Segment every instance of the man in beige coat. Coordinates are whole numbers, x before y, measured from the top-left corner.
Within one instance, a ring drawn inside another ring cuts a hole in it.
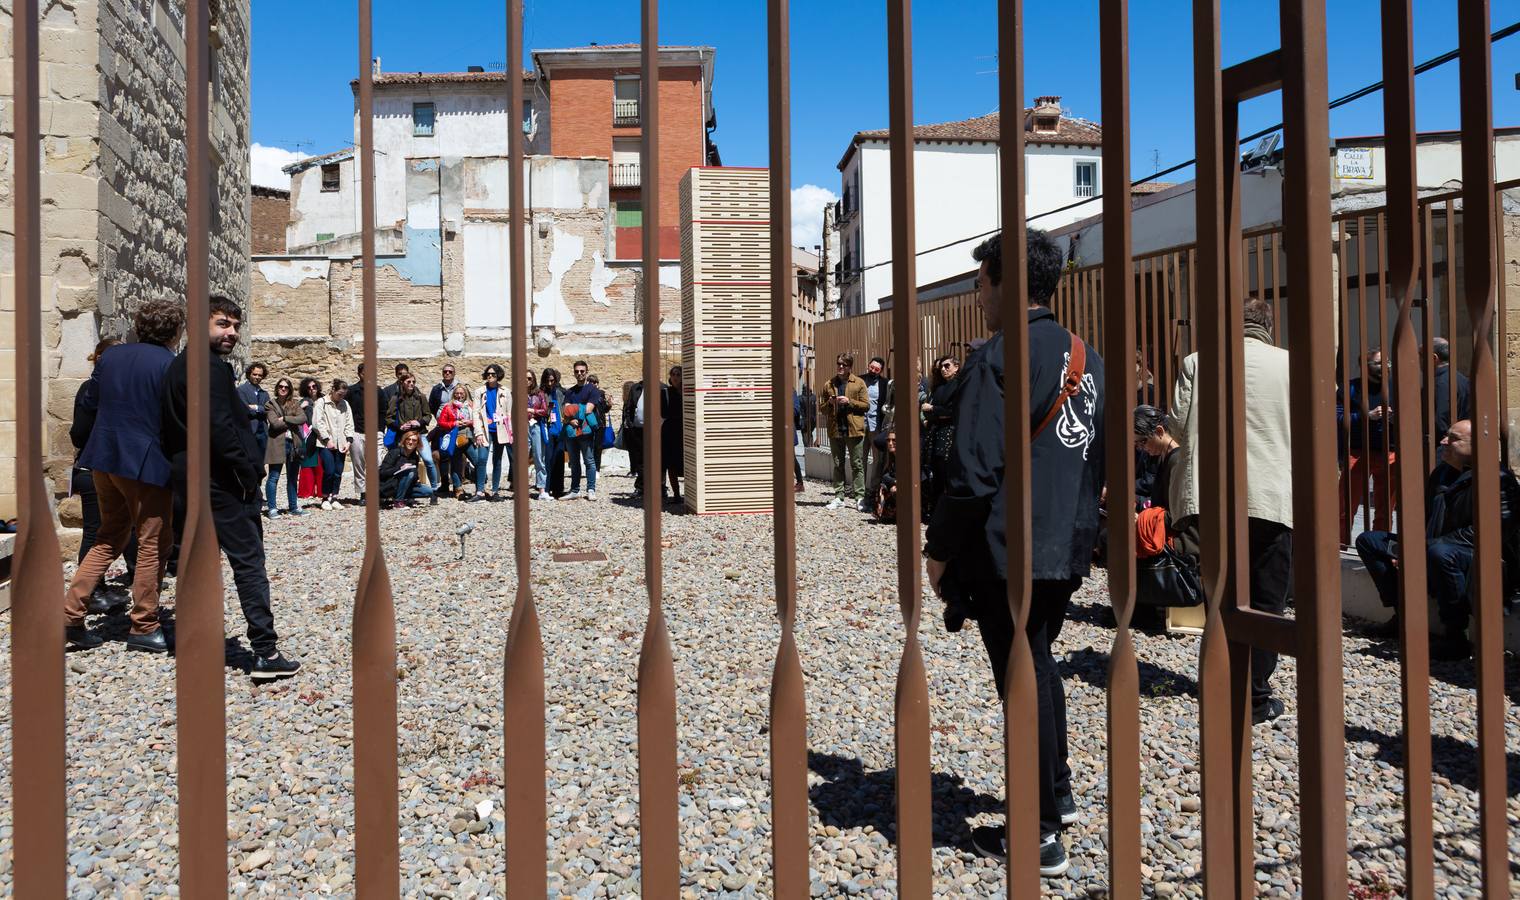
[[[1292,481],[1289,383],[1289,352],[1272,344],[1273,310],[1268,302],[1253,298],[1244,303],[1244,388],[1250,605],[1253,609],[1280,615],[1286,610],[1292,587]],[[1177,380],[1168,431],[1181,439],[1182,475],[1171,482],[1168,506],[1180,523],[1199,514],[1199,412],[1197,404],[1198,353],[1184,358]],[[1269,680],[1277,664],[1277,654],[1259,649],[1252,649],[1252,686],[1253,722],[1271,721],[1283,712],[1283,702],[1273,697]]]

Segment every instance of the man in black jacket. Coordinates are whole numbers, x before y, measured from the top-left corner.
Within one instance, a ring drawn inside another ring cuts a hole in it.
[[[1064,392],[1075,336],[1056,322],[1048,303],[1058,283],[1063,262],[1061,251],[1043,231],[1030,230],[1027,237],[1030,413],[1033,588],[1026,629],[1032,650],[1037,683],[1039,748],[1040,862],[1042,876],[1061,875],[1069,866],[1059,829],[1078,820],[1068,763],[1064,690],[1050,649],[1063,624],[1069,600],[1089,571],[1097,534],[1103,460],[1103,362],[1095,350],[1083,344],[1085,359],[1074,393]],[[972,256],[979,261],[978,300],[993,336],[969,356],[960,372],[954,419],[956,439],[948,464],[945,490],[937,502],[925,539],[929,583],[942,598],[962,604],[977,619],[1000,698],[1006,696],[1005,676],[1014,629],[1008,606],[1004,463],[1003,337],[999,287],[1002,275],[1001,234],[977,247]],[[1000,827],[976,829],[972,842],[983,856],[1006,859],[1006,830]]]
[[[270,603],[259,502],[262,460],[234,384],[233,371],[226,359],[236,346],[243,311],[229,299],[213,296],[210,301],[209,336],[211,352],[209,371],[210,472],[209,477],[210,504],[218,542],[231,567],[255,660],[251,674],[254,681],[266,681],[295,675],[301,663],[280,654]],[[188,349],[174,358],[165,377],[161,417],[163,449],[170,461],[177,506],[183,510],[186,498]]]
[[[1454,418],[1458,420],[1469,419],[1471,414],[1471,385],[1466,375],[1452,370],[1450,363],[1450,343],[1445,337],[1434,337],[1429,345],[1436,362],[1434,378],[1430,388],[1434,402],[1434,432],[1438,441],[1448,433]],[[1456,410],[1452,408],[1452,382],[1454,378],[1455,382]]]
[[[1450,660],[1466,658],[1473,650],[1466,635],[1471,609],[1469,581],[1475,556],[1473,450],[1471,421],[1463,419],[1453,423],[1440,442],[1442,461],[1428,478],[1426,529],[1427,588],[1443,626],[1444,636],[1430,644],[1432,658]],[[1367,531],[1357,537],[1356,548],[1386,607],[1397,607],[1398,592],[1397,560],[1401,552],[1397,536],[1385,531]],[[1515,550],[1516,525],[1520,520],[1520,484],[1508,469],[1501,469],[1499,488],[1505,565],[1512,569],[1516,565]]]
[[[634,477],[634,496],[642,496],[644,485],[644,445],[645,411],[644,384],[641,380],[632,384],[624,404],[621,427],[624,447],[629,456],[630,470]],[[661,422],[669,416],[669,395],[668,386],[661,382],[659,388]]]

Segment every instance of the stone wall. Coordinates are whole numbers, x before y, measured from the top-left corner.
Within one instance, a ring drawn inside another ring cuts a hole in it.
[[[45,398],[44,449],[51,484],[58,493],[66,490],[73,451],[67,437],[75,391],[90,370],[87,358],[101,335],[125,335],[137,305],[158,297],[182,302],[184,291],[184,81],[183,0],[45,0],[40,21],[43,151],[42,276]],[[249,19],[247,0],[221,0],[217,27],[222,46],[214,50],[216,73],[211,126],[216,178],[211,268],[212,288],[246,303],[249,288],[248,79]],[[11,167],[13,121],[8,101],[0,114],[0,396],[13,396],[14,252]],[[14,515],[14,401],[7,398],[0,407],[0,518]],[[11,89],[11,3],[0,0],[0,98],[8,99]]]

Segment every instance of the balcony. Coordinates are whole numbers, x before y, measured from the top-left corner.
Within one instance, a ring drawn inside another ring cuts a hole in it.
[[[613,99],[613,125],[618,126],[639,125],[639,99]]]
[[[641,186],[640,167],[640,162],[611,163],[611,188],[635,188]]]

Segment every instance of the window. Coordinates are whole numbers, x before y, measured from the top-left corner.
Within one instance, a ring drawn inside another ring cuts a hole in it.
[[[614,259],[638,259],[642,257],[642,209],[641,202],[637,200],[617,200],[613,202],[614,234]]]
[[[433,103],[413,103],[413,116],[414,136],[433,137],[435,132],[435,108]]]
[[[321,166],[321,192],[336,192],[340,190],[340,163],[329,163]]]
[[[533,135],[536,131],[536,119],[531,99],[524,99],[522,113],[522,126],[524,134]]]
[[[613,118],[613,125],[638,125],[639,119],[640,79],[635,76],[631,77],[619,76],[614,79]]]
[[[639,187],[641,183],[640,177],[641,143],[638,138],[614,138],[611,174],[612,178],[611,188],[632,188]]]
[[[1091,197],[1096,196],[1097,163],[1093,161],[1077,161],[1075,165],[1075,174],[1074,195],[1078,197]]]

